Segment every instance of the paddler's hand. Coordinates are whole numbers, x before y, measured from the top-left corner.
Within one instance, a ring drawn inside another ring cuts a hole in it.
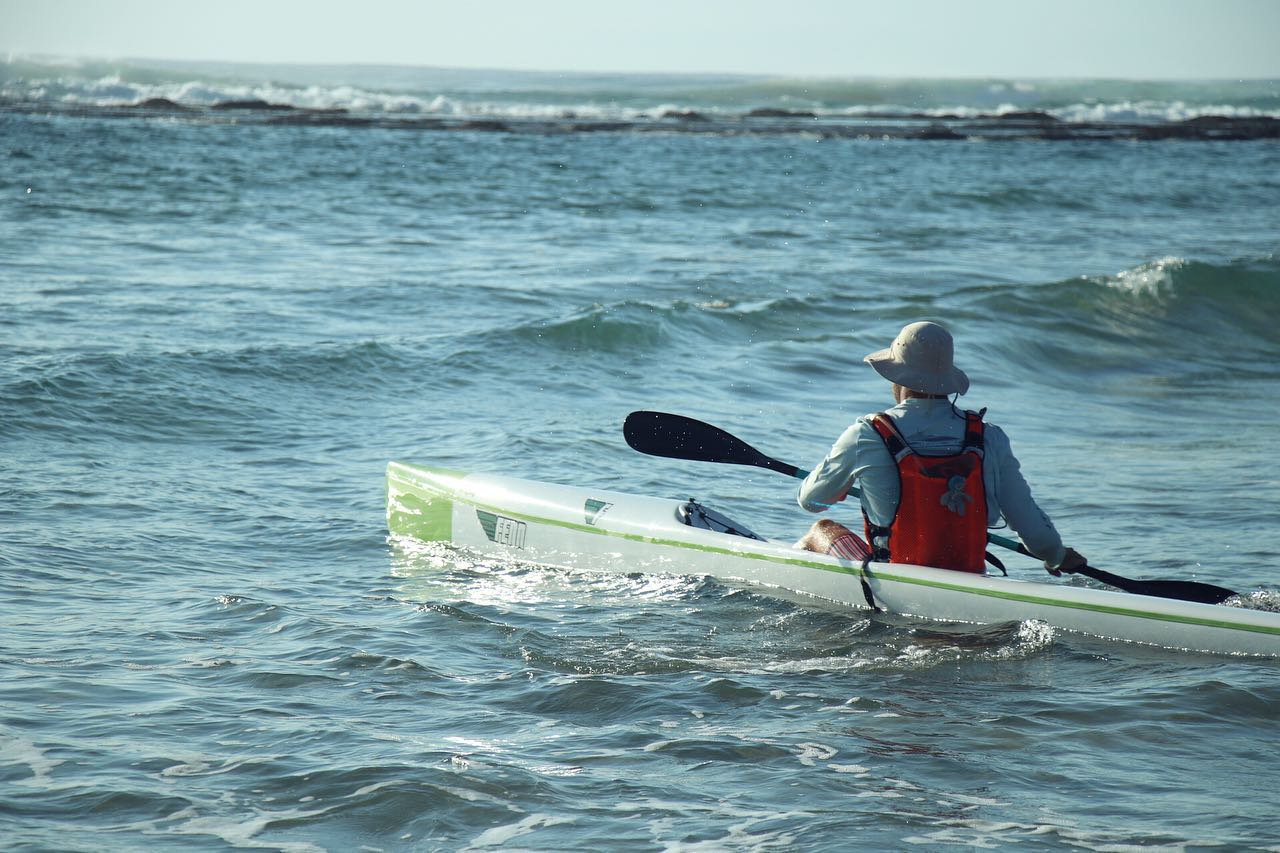
[[[1063,572],[1070,573],[1075,573],[1078,569],[1087,565],[1087,560],[1083,556],[1073,549],[1069,547],[1065,549],[1064,558],[1056,565],[1052,565],[1046,561],[1045,565],[1046,571],[1058,578]]]

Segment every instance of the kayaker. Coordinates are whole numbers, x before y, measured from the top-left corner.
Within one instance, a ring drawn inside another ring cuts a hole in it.
[[[797,547],[860,561],[874,554],[875,560],[918,564],[972,572],[984,572],[987,528],[999,526],[1002,518],[1052,575],[1070,572],[1087,563],[1084,557],[1064,544],[1051,521],[1035,502],[1003,430],[982,420],[983,412],[962,412],[948,396],[965,394],[970,384],[966,374],[954,366],[952,334],[934,322],[915,322],[904,327],[889,348],[867,355],[864,361],[892,384],[895,407],[857,419],[840,437],[799,488],[798,503],[809,512],[823,512],[845,499],[852,485],[860,487],[866,541],[838,522],[823,518],[797,543]]]

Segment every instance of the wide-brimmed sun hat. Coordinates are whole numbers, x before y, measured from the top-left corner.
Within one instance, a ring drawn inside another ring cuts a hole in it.
[[[945,328],[935,323],[925,321],[913,323],[904,327],[889,347],[866,356],[864,360],[885,379],[914,391],[930,394],[964,394],[969,388],[969,380],[966,374],[953,365],[954,345],[952,336]]]

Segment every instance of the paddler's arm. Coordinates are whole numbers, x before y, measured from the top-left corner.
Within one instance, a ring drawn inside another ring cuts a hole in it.
[[[814,467],[800,485],[797,500],[801,507],[810,512],[822,512],[844,500],[853,481],[856,464],[856,443],[858,426],[856,422],[840,436],[819,464]]]
[[[898,501],[898,487],[896,467],[875,430],[867,423],[865,418],[860,418],[840,436],[819,464],[815,466],[799,488],[797,499],[800,506],[810,512],[823,512],[846,498],[852,485],[858,481],[863,493],[862,503],[875,523],[886,523],[878,504],[887,500],[891,507]]]
[[[1060,535],[1049,518],[1037,504],[1020,469],[1020,464],[1012,451],[1008,438],[999,427],[988,425],[985,436],[987,457],[994,466],[995,480],[994,495],[999,512],[1032,554],[1045,562],[1046,569],[1056,575],[1059,569],[1069,571],[1086,561],[1076,552],[1064,546]]]

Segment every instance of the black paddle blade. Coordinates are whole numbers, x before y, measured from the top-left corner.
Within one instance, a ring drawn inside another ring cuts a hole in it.
[[[1076,572],[1117,588],[1129,593],[1211,604],[1218,604],[1236,595],[1234,591],[1213,584],[1181,580],[1139,580],[1124,578],[1090,566],[1086,566],[1076,570]]]
[[[797,476],[799,468],[766,456],[745,442],[717,427],[698,420],[680,415],[651,411],[637,411],[628,415],[624,423],[624,436],[629,446],[638,451],[650,455],[687,460],[746,465],[764,468],[791,476]]]
[[[1138,580],[1126,578],[1086,565],[1073,571],[1128,593],[1210,604],[1218,604],[1236,595],[1234,591],[1207,583],[1179,580]],[[989,541],[1038,560],[1022,543],[989,533]]]

